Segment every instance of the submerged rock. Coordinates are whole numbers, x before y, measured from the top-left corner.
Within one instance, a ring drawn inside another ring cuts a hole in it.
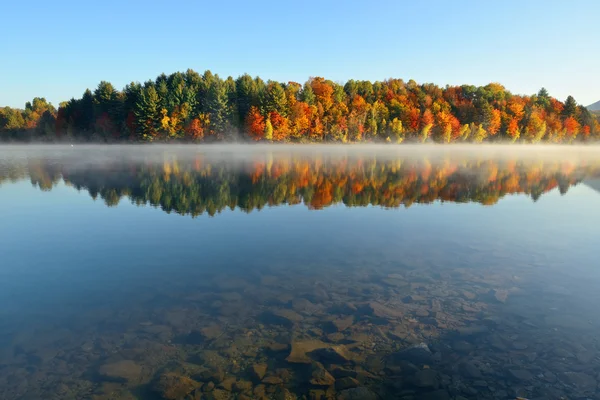
[[[239,392],[248,392],[248,393],[252,391],[253,386],[251,382],[246,380],[242,380],[235,382],[233,385],[233,390]]]
[[[423,343],[418,343],[420,344],[413,345],[397,352],[391,354],[390,358],[393,362],[400,361],[407,361],[414,364],[420,365],[425,364],[429,364],[433,362],[433,355],[427,344]]]
[[[281,325],[283,326],[290,327],[304,318],[292,309],[275,309],[262,314],[261,319],[265,324]]]
[[[338,364],[342,364],[347,363],[351,361],[353,357],[350,351],[343,345],[334,345],[334,346],[323,348],[317,349],[312,352],[310,352],[310,356],[323,362],[327,363]]]
[[[347,389],[359,387],[360,383],[358,380],[351,377],[345,377],[335,381],[335,386],[336,390],[341,391]]]
[[[419,308],[415,313],[416,316],[419,317],[428,317],[429,315],[429,311],[423,308]]]
[[[222,327],[216,324],[212,324],[208,326],[200,329],[200,331],[203,337],[208,340],[215,339],[222,335],[223,334]]]
[[[152,390],[158,394],[164,399],[171,400],[176,400],[184,397],[202,386],[202,384],[187,377],[172,373],[161,374],[152,384]]]
[[[358,387],[356,388],[347,389],[341,391],[338,396],[338,400],[379,400],[379,396],[367,388],[365,387]]]
[[[530,372],[526,370],[522,370],[510,369],[509,372],[511,376],[517,380],[522,381],[529,381],[534,379],[534,376]]]
[[[507,300],[509,292],[507,290],[497,289],[495,290],[494,291],[494,296],[497,301],[503,303],[505,303]]]
[[[478,379],[482,377],[482,374],[480,370],[474,363],[470,362],[465,362],[460,365],[460,370],[464,376],[465,376],[472,379]]]
[[[415,375],[413,379],[413,384],[418,387],[421,388],[437,389],[440,383],[439,374],[435,371],[431,369],[425,369],[418,371]]]
[[[277,376],[268,376],[261,381],[266,384],[277,385],[283,384],[283,379]]]
[[[451,400],[451,398],[449,394],[446,390],[436,390],[436,391],[425,393],[419,394],[418,399],[421,400]]]
[[[262,380],[266,374],[267,368],[268,368],[266,363],[257,363],[259,364],[254,364],[251,368],[250,372],[252,376],[258,380]]]
[[[207,400],[228,400],[232,398],[232,397],[231,393],[225,390],[221,389],[216,389],[206,395]]]
[[[369,302],[367,308],[371,314],[377,317],[382,318],[394,320],[392,319],[398,319],[404,316],[403,310],[395,309],[389,307],[377,302]]]
[[[340,367],[333,367],[335,368],[331,369],[331,374],[337,379],[348,377],[356,378],[358,374],[357,371]]]
[[[306,354],[314,351],[318,349],[323,349],[329,347],[330,345],[319,340],[296,340],[291,342],[291,349],[290,353],[286,359],[289,363],[303,363],[308,364],[312,362],[311,358]]]
[[[308,399],[311,400],[325,400],[326,398],[326,393],[324,390],[320,389],[312,389],[309,391],[309,395]]]
[[[354,321],[354,317],[353,316],[349,316],[347,317],[341,318],[337,318],[331,321],[331,324],[333,328],[339,332],[344,330],[348,328],[353,325]]]
[[[228,391],[232,391],[233,385],[236,381],[236,378],[232,376],[229,376],[221,381],[217,386],[218,387],[224,389]]]
[[[562,375],[564,375],[565,380],[571,385],[579,392],[587,394],[592,394],[596,393],[597,382],[595,378],[587,374],[578,372],[566,372]]]
[[[296,400],[297,396],[293,394],[287,389],[282,387],[278,387],[273,396],[273,400]]]
[[[132,360],[123,360],[118,362],[103,364],[98,370],[99,375],[112,380],[129,383],[136,382],[140,379],[142,372],[142,368]]]
[[[312,372],[310,382],[311,384],[319,386],[329,386],[335,384],[335,378],[326,370],[322,364],[317,362],[312,362]]]

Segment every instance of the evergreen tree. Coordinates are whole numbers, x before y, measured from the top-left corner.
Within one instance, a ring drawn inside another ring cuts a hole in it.
[[[149,141],[156,139],[159,127],[160,127],[160,100],[157,92],[153,84],[147,84],[136,103],[134,113],[136,117],[136,123],[141,139]]]
[[[261,105],[260,109],[261,113],[266,115],[272,112],[278,112],[280,115],[285,116],[287,115],[287,101],[284,89],[278,82],[269,81],[266,89],[261,100]]]
[[[566,118],[571,117],[575,117],[577,110],[577,104],[575,100],[572,96],[568,96],[565,102],[564,108],[563,111],[563,116]]]
[[[237,78],[236,83],[236,98],[240,124],[242,125],[250,110],[250,106],[257,105],[257,90],[256,83],[247,73]]]
[[[312,88],[310,84],[308,82],[304,84],[301,94],[301,97],[302,101],[310,105],[315,105],[316,99],[316,97]]]
[[[206,111],[209,115],[210,121],[210,128],[215,133],[224,133],[228,125],[228,121],[229,115],[227,94],[223,83],[214,78],[211,82],[207,92],[205,104]]]

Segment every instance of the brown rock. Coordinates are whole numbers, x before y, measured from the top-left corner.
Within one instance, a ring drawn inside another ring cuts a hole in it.
[[[267,349],[273,352],[281,352],[285,351],[289,349],[289,345],[284,343],[273,342],[267,346]]]
[[[462,296],[468,300],[474,300],[477,296],[475,293],[468,291],[467,292],[466,290],[461,292]]]
[[[327,335],[327,339],[331,342],[339,342],[345,339],[345,335],[340,332],[336,332]]]
[[[265,396],[266,394],[266,387],[264,384],[260,384],[256,386],[253,391],[253,394],[255,398],[260,398]]]
[[[337,379],[339,379],[347,377],[356,378],[358,374],[357,371],[340,367],[333,367],[335,368],[331,369],[331,374]]]
[[[292,307],[295,311],[302,312],[310,312],[316,308],[315,304],[314,304],[307,299],[303,298],[296,298],[292,300]]]
[[[216,389],[210,393],[205,397],[209,400],[228,400],[232,398],[232,397],[231,393],[225,390],[220,389]]]
[[[358,388],[347,389],[340,392],[338,396],[338,400],[379,400],[379,397],[374,393],[365,387],[356,387]]]
[[[405,303],[409,303],[424,302],[427,300],[425,297],[417,295],[409,295],[407,296],[406,296],[401,300]]]
[[[287,389],[282,387],[278,387],[275,392],[273,396],[273,400],[295,400],[298,398],[293,394]]]
[[[353,360],[353,356],[351,352],[343,345],[335,345],[330,347],[317,349],[309,354],[316,356],[318,359],[328,363],[337,364],[342,364],[347,363]]]
[[[348,317],[341,318],[337,318],[331,321],[331,324],[335,330],[340,331],[342,331],[349,328],[349,327],[353,325],[354,321],[354,317],[352,316],[346,316]]]
[[[416,314],[417,317],[428,317],[429,315],[429,311],[426,310],[421,308],[417,310],[415,314]]]
[[[497,289],[495,290],[494,291],[494,296],[496,300],[502,303],[505,303],[507,300],[509,292],[507,290]]]
[[[231,391],[234,383],[236,382],[236,378],[231,376],[224,379],[224,380],[217,385],[217,387],[224,389],[228,391]]]
[[[318,389],[311,389],[309,392],[309,400],[326,400],[326,393],[324,390]]]
[[[388,319],[396,319],[401,318],[404,314],[403,310],[391,308],[380,303],[376,302],[371,302],[367,304],[370,311],[370,313],[377,317]]]
[[[253,387],[252,383],[250,381],[242,380],[241,380],[234,383],[233,386],[234,391],[241,392],[251,392]]]
[[[313,360],[306,354],[316,350],[321,349],[327,348],[331,345],[318,340],[296,340],[291,342],[291,349],[290,353],[286,359],[289,363],[304,363],[309,364]]]
[[[210,381],[209,382],[202,386],[202,391],[205,392],[210,392],[214,390],[215,386],[214,382]]]
[[[335,386],[336,390],[341,391],[346,389],[355,388],[359,386],[360,385],[359,381],[351,377],[345,377],[340,379],[335,382]]]
[[[284,381],[279,377],[275,376],[268,376],[261,381],[266,384],[277,385],[283,384]]]
[[[397,288],[402,288],[408,286],[408,282],[398,277],[388,277],[382,279],[382,282],[387,285]]]
[[[250,370],[250,374],[256,379],[260,381],[263,379],[266,374],[267,369],[268,367],[266,363],[253,364]]]
[[[118,362],[103,364],[98,370],[99,375],[110,380],[130,383],[139,381],[142,373],[142,368],[132,360],[123,360]]]
[[[295,323],[300,321],[304,318],[301,315],[294,311],[290,309],[277,309],[271,311],[273,315],[282,319],[282,320],[286,320],[290,323]]]
[[[215,339],[222,335],[222,327],[216,324],[212,324],[208,326],[200,329],[201,334],[203,335],[205,339]]]
[[[335,378],[325,369],[323,365],[317,362],[312,362],[312,372],[310,382],[311,384],[319,386],[329,386],[335,384]]]
[[[419,365],[426,364],[431,364],[433,361],[433,355],[427,344],[423,343],[410,346],[390,355],[391,360],[396,362],[403,361],[407,361],[411,363]]]
[[[202,386],[202,384],[184,376],[178,375],[174,373],[166,373],[160,375],[156,381],[152,385],[153,391],[157,393],[165,399],[170,400],[176,400],[184,397]]]

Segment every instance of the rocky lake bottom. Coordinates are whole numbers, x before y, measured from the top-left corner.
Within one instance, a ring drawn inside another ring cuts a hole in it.
[[[588,318],[598,300],[588,302],[589,309],[581,308],[578,295],[550,284],[524,268],[485,269],[457,268],[447,271],[427,265],[398,269],[391,262],[360,268],[320,268],[316,266],[283,271],[276,267],[243,275],[217,274],[194,276],[195,285],[174,281],[123,302],[90,309],[83,316],[67,323],[68,315],[54,317],[53,325],[43,320],[12,337],[11,346],[3,347],[0,371],[0,397],[8,399],[343,399],[506,399],[520,397],[532,399],[577,399],[598,398],[600,356],[597,339],[598,321]],[[4,336],[12,333],[3,325]]]

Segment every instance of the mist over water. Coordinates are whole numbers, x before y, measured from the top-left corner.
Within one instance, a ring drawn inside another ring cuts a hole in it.
[[[1,267],[0,273],[0,398],[5,399],[357,399],[420,399],[599,398],[600,373],[597,251],[597,238],[600,233],[600,149],[593,146],[359,145],[61,146],[0,146]]]

